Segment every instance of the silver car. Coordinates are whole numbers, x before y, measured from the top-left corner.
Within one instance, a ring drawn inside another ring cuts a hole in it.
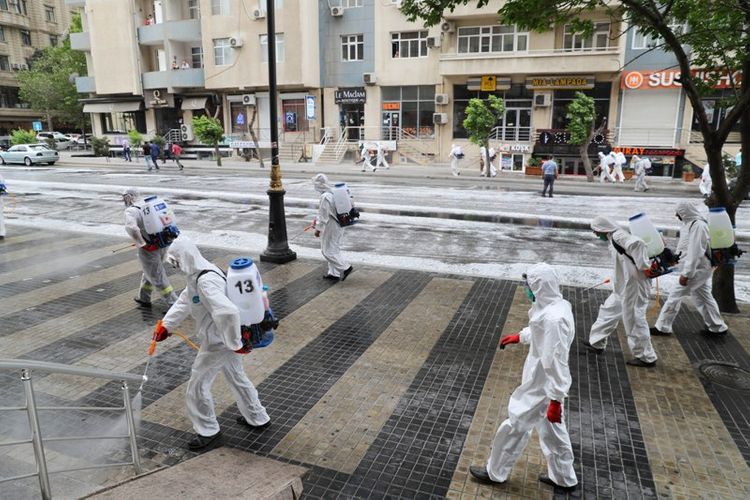
[[[54,165],[59,158],[58,152],[50,149],[46,145],[40,144],[22,144],[12,146],[6,151],[0,153],[0,159],[3,165],[10,163],[21,163],[30,166],[34,164],[40,164],[45,163],[49,165]]]

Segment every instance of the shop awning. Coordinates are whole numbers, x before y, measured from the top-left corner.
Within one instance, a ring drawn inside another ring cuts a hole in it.
[[[124,112],[137,111],[142,109],[143,101],[127,101],[125,102],[101,103],[86,103],[83,108],[83,112],[90,113],[101,113]]]
[[[183,98],[181,108],[184,110],[189,110],[204,109],[206,106],[208,97],[195,97]]]

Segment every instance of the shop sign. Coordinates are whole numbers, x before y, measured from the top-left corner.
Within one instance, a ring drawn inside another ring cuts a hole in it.
[[[531,153],[531,147],[527,144],[514,143],[512,144],[501,144],[498,146],[498,150],[503,153]]]
[[[673,149],[669,148],[665,149],[641,147],[615,147],[612,149],[616,152],[621,152],[627,156],[635,155],[648,157],[653,156],[664,156],[679,157],[684,156],[685,150],[683,149]]]
[[[481,77],[471,77],[467,79],[467,90],[472,91],[489,91],[489,92],[501,90],[509,90],[511,87],[511,78],[507,77],[498,77],[494,75],[485,75]],[[490,88],[492,79],[494,79],[494,86]]]
[[[362,87],[358,87],[354,88],[349,88],[336,90],[334,93],[334,102],[337,104],[353,104],[366,103],[366,90]]]
[[[497,81],[495,75],[486,75],[481,77],[481,81],[480,88],[481,91],[485,91],[492,92],[496,90]]]
[[[681,88],[681,84],[678,80],[680,79],[681,71],[674,69],[659,71],[632,71],[624,72],[621,77],[620,89],[639,90],[670,89]],[[714,89],[724,89],[731,88],[732,79],[737,87],[742,82],[742,73],[738,71],[733,73],[731,80],[729,72],[722,72],[713,86]],[[695,69],[691,70],[692,78],[701,80],[707,83],[715,79],[716,73],[706,70]]]
[[[530,77],[526,79],[526,88],[530,90],[545,90],[556,89],[560,90],[567,89],[594,89],[595,77],[586,75],[582,76],[566,76],[554,76]]]
[[[306,116],[307,120],[313,120],[316,118],[315,107],[315,96],[309,95],[305,95],[306,112]]]
[[[399,111],[400,109],[400,102],[387,102],[382,104],[382,109],[388,111]]]

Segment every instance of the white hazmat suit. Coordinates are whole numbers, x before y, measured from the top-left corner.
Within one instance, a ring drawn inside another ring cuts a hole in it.
[[[217,435],[220,429],[215,413],[211,387],[218,373],[222,372],[236,399],[238,408],[244,420],[252,426],[263,426],[271,420],[259,400],[257,390],[244,372],[241,355],[233,352],[242,347],[239,311],[226,295],[226,281],[222,271],[203,257],[195,245],[184,236],[174,242],[167,251],[166,260],[187,276],[187,284],[176,303],[169,309],[162,321],[163,327],[170,331],[176,328],[190,315],[194,319],[200,341],[200,347],[192,366],[186,394],[188,415],[198,436],[209,437]]]
[[[461,147],[454,144],[451,146],[451,150],[449,154],[451,170],[452,176],[459,176],[461,172],[460,166],[460,162],[464,155],[463,151]]]
[[[563,298],[559,290],[559,279],[552,266],[542,263],[530,267],[527,272],[528,285],[535,299],[529,312],[529,324],[520,333],[520,342],[529,345],[529,351],[524,364],[521,384],[511,395],[508,408],[508,417],[499,427],[494,438],[487,464],[487,472],[491,480],[498,482],[506,482],[513,466],[526,447],[533,430],[537,430],[542,450],[547,462],[548,477],[558,486],[573,487],[578,483],[573,466],[574,457],[564,417],[560,423],[552,423],[545,414],[551,401],[562,403],[567,396],[572,381],[568,361],[570,348],[575,336],[575,324],[570,303]]]
[[[623,153],[619,152],[610,152],[611,162],[612,166],[613,164],[612,171],[613,182],[615,181],[624,182],[625,179],[622,167],[626,162],[626,158]]]
[[[0,174],[0,239],[4,239],[6,235],[6,231],[4,219],[4,198],[7,194],[4,178]]]
[[[606,179],[611,182],[615,182],[610,172],[611,157],[609,155],[605,155],[601,152],[598,153],[599,158],[600,176],[600,182],[604,183]]]
[[[699,189],[703,197],[706,198],[710,196],[712,188],[712,180],[710,172],[709,164],[706,164],[703,169],[700,180]]]
[[[377,156],[376,165],[373,170],[380,168],[389,169],[390,167],[385,157],[385,153],[383,147],[380,143],[377,143]]]
[[[651,166],[650,160],[647,158],[642,159],[634,155],[631,161],[633,163],[635,176],[635,184],[634,191],[641,192],[646,191],[650,188],[645,182],[647,171]]]
[[[711,292],[711,279],[713,270],[707,255],[710,243],[709,231],[706,216],[697,205],[684,201],[679,203],[676,212],[683,222],[677,252],[682,252],[680,276],[687,278],[687,286],[678,285],[670,294],[662,307],[655,327],[659,333],[666,334],[672,333],[672,325],[680,309],[682,300],[689,295],[693,298],[694,303],[708,330],[712,333],[726,333],[728,328],[722,318],[717,304]]]
[[[644,272],[650,269],[651,264],[647,254],[647,246],[641,239],[620,228],[616,222],[607,217],[597,216],[591,223],[592,231],[605,234],[612,244],[611,253],[613,257],[614,271],[612,280],[613,291],[600,308],[596,322],[592,325],[588,343],[597,350],[605,348],[608,337],[614,332],[622,319],[629,348],[636,360],[632,360],[627,363],[638,365],[638,360],[645,364],[655,363],[657,357],[652,345],[646,315],[651,284]],[[618,250],[618,245],[623,253]]]
[[[482,145],[479,150],[480,152],[480,176],[486,176],[486,172],[485,163],[489,164],[490,177],[494,177],[498,174],[492,162],[492,159],[495,154],[495,150],[492,148],[489,149],[489,163],[487,156],[487,149]]]
[[[348,275],[352,268],[343,258],[341,254],[341,246],[344,230],[338,222],[338,216],[331,187],[325,174],[319,173],[313,179],[315,190],[321,195],[318,213],[316,221],[316,236],[321,237],[321,251],[328,264],[328,273],[325,278],[334,279],[344,279]]]
[[[146,306],[151,305],[151,294],[155,288],[170,306],[177,300],[177,296],[169,282],[163,263],[165,249],[148,244],[149,237],[145,230],[141,208],[135,204],[138,200],[138,192],[133,187],[124,191],[122,195],[126,208],[124,213],[125,221],[125,229],[127,233],[135,243],[137,248],[136,252],[143,271],[138,296],[135,300],[140,304]]]

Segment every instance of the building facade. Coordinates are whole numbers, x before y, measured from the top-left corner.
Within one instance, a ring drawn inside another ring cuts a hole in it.
[[[40,115],[19,99],[16,72],[27,68],[35,51],[50,46],[55,46],[62,41],[70,25],[70,11],[64,0],[0,0],[0,136],[8,135],[13,128],[32,129],[32,121],[40,120]]]

